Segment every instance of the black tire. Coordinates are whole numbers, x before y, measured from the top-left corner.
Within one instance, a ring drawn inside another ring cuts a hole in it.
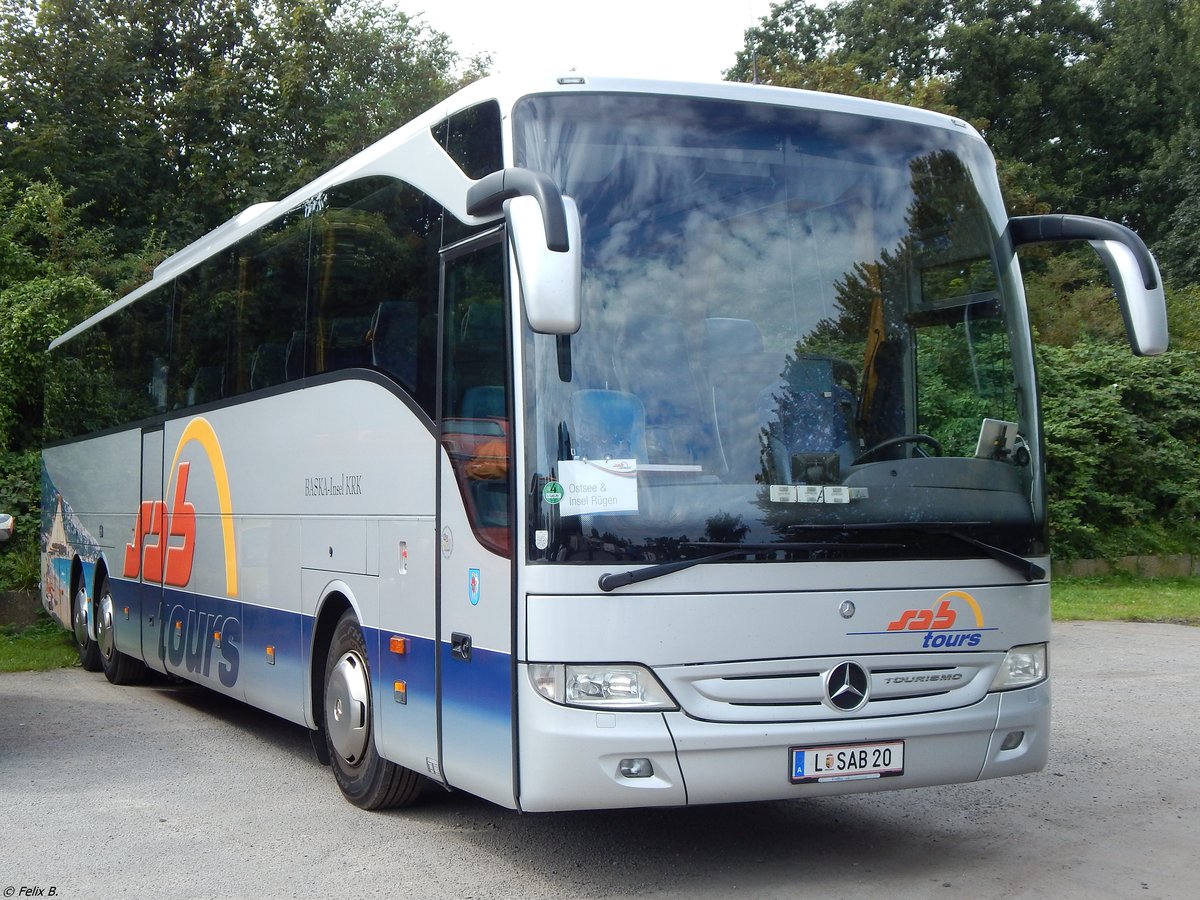
[[[91,672],[102,671],[101,658],[98,643],[90,636],[87,625],[88,619],[86,606],[88,599],[82,577],[73,585],[71,605],[72,632],[82,668]]]
[[[424,776],[381,758],[376,749],[372,725],[372,703],[367,652],[361,629],[352,611],[348,610],[342,616],[335,629],[327,657],[322,706],[324,713],[323,731],[335,779],[347,800],[361,808],[371,810],[407,806],[416,800],[424,785]]]
[[[128,655],[118,650],[115,646],[114,622],[115,618],[114,604],[107,576],[102,574],[96,593],[97,598],[96,605],[98,639],[97,643],[100,660],[106,678],[114,685],[127,685],[139,683],[144,680],[146,672],[145,663],[140,659]]]

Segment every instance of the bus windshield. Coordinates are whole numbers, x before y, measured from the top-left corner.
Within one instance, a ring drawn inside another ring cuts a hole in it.
[[[732,559],[864,559],[981,557],[980,544],[1023,556],[1045,554],[1045,517],[1034,488],[1041,471],[1028,327],[1014,267],[1001,237],[1005,222],[991,156],[978,138],[962,130],[840,112],[682,97],[583,93],[524,98],[513,114],[516,165],[549,173],[579,205],[584,253],[582,328],[569,338],[525,332],[523,352],[530,561],[672,561],[728,552]]]

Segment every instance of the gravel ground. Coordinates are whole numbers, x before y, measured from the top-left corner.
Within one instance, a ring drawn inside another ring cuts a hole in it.
[[[361,812],[342,800],[328,771],[315,762],[304,730],[197,687],[165,685],[120,689],[81,669],[0,676],[0,893],[5,897],[458,897],[855,897],[1196,897],[1200,820],[1200,629],[1168,625],[1071,623],[1055,625],[1051,664],[1056,686],[1051,761],[1043,773],[975,784],[844,798],[686,809],[521,816],[473,798],[433,790],[413,809],[379,814]]]

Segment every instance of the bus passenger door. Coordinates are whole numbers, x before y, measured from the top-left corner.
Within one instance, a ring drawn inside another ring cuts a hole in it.
[[[504,284],[505,260],[503,232],[495,232],[445,253],[442,272],[442,356],[439,399],[441,446],[438,466],[440,563],[438,601],[438,643],[441,767],[445,782],[511,808],[516,806],[514,781],[513,614],[511,447],[511,354]]]

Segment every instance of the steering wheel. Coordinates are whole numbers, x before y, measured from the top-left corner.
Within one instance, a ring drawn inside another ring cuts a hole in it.
[[[852,465],[857,465],[869,461],[883,450],[894,446],[911,443],[924,444],[932,448],[935,456],[943,456],[943,447],[935,438],[924,434],[915,433],[895,436],[880,442],[863,452],[853,460]]]

